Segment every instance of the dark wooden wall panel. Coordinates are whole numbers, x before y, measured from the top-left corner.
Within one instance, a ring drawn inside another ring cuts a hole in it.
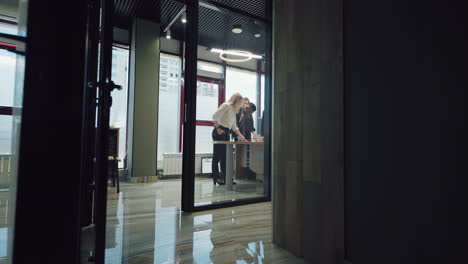
[[[398,0],[392,1],[348,1],[344,1],[345,33],[346,151],[346,232],[347,257],[353,263],[467,263],[466,249],[468,242],[467,187],[468,173],[467,158],[468,83],[466,76],[466,26],[467,22],[466,9],[461,2],[427,1],[423,2]]]
[[[275,243],[314,263],[341,263],[344,257],[343,182],[343,69],[342,44],[342,5],[341,0],[326,1],[322,0],[294,0],[290,1],[279,0],[275,2],[274,21],[274,128],[273,155],[274,191],[273,195],[274,207],[274,221],[273,234]]]

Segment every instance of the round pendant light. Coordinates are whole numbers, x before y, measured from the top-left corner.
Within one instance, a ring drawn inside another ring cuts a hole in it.
[[[230,50],[224,50],[220,52],[219,57],[221,59],[228,62],[242,62],[249,61],[251,58],[252,60],[253,55],[252,53],[248,51],[240,50],[228,49]],[[229,58],[226,56],[224,55],[232,55],[242,57],[240,58],[235,59],[233,58]]]

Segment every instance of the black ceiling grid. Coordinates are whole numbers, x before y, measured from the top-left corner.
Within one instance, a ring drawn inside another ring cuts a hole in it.
[[[246,19],[234,14],[226,14],[200,6],[199,11],[199,45],[224,49],[238,49],[247,50],[257,54],[263,54],[265,49],[265,25],[260,23],[256,23],[251,19]],[[114,0],[115,6],[115,16],[116,26],[128,28],[130,27],[131,18],[137,15],[160,23],[162,32],[184,6],[181,0]],[[266,16],[266,0],[205,0],[210,3],[219,4],[267,19],[271,19]],[[173,39],[184,40],[185,25],[179,19],[171,27],[171,35]],[[234,24],[241,24],[243,28],[243,32],[237,35],[231,31]],[[263,37],[255,38],[255,33],[260,33]]]
[[[265,26],[262,24],[255,24],[250,20],[248,21],[239,17],[232,16],[209,9],[200,7],[199,12],[199,44],[204,46],[225,49],[238,49],[247,50],[257,54],[263,54],[265,50],[265,37],[258,38],[254,37],[255,33],[260,33],[263,37],[265,34]],[[237,34],[232,32],[232,27],[236,24],[242,25],[243,33]]]
[[[119,27],[128,29],[130,26],[131,19],[136,13],[137,8],[141,5],[144,0],[114,0],[114,24]]]
[[[269,19],[266,16],[266,5],[265,0],[210,0],[210,2],[217,3],[236,9],[241,10],[254,15],[261,17],[265,19]]]
[[[160,0],[114,0],[114,25],[118,27],[129,29],[130,27],[132,18],[136,16],[150,20],[159,22],[161,13],[160,8]]]
[[[150,0],[152,1],[144,0],[143,0],[139,7],[138,7],[136,11],[136,15],[141,18],[147,19],[153,21],[158,21],[158,23],[161,19],[161,9],[160,1]]]
[[[185,5],[177,1],[167,0],[161,0],[160,4],[161,4],[161,33],[164,37],[163,32],[162,32],[184,6]],[[174,23],[171,27],[171,37],[175,39],[183,41],[185,38],[185,27],[183,23],[179,20]]]

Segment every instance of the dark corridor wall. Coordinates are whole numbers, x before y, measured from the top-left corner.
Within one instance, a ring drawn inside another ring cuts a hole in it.
[[[467,177],[467,131],[464,127],[467,120],[466,42],[462,41],[466,34],[466,18],[462,19],[461,8],[452,3],[403,1],[356,1],[344,0],[345,151],[345,243],[347,258],[353,263],[467,263],[466,246],[468,221],[465,216],[468,203],[465,197],[468,192]]]

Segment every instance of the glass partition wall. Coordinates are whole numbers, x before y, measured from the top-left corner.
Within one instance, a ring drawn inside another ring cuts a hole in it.
[[[9,18],[9,20],[0,20],[0,78],[1,82],[0,87],[0,263],[12,263],[16,207],[18,159],[18,155],[20,140],[20,128],[22,123],[23,89],[25,66],[25,58],[27,29],[26,28],[27,6],[27,1],[9,1],[9,3],[0,3],[0,18]]]
[[[129,54],[128,48],[123,48],[114,46],[112,49],[112,80],[122,86],[122,90],[113,94],[112,97],[112,103],[110,111],[110,128],[117,130],[117,145],[118,143],[117,152],[117,157],[119,157],[118,166],[119,169],[126,169],[125,163],[127,150],[126,148],[127,138],[127,124],[128,102],[128,76]]]
[[[271,38],[268,6],[260,6],[264,12],[247,14],[235,8],[220,8],[216,4],[199,1],[191,1],[185,5],[171,0],[161,3],[161,20],[158,93],[157,134],[157,184],[174,190],[171,205],[181,201],[183,211],[193,211],[270,200],[270,134],[268,117],[271,98],[270,94]],[[127,155],[126,137],[127,123],[125,113],[129,115],[124,103],[127,98],[127,78],[118,81],[124,86],[124,92],[115,95],[111,111],[111,125],[119,129],[119,168],[127,169],[126,159]],[[214,120],[213,116],[221,106],[227,102],[234,93],[242,96],[242,103],[232,107],[232,125],[226,129],[226,137],[221,140],[214,136],[215,125],[228,126],[224,121]],[[113,47],[113,79],[129,75],[125,67],[129,62],[129,50]],[[235,131],[239,131],[247,142],[240,142]],[[270,1],[259,1],[264,5],[268,5]],[[259,6],[251,6],[252,11]]]
[[[184,156],[184,170],[183,181],[190,181],[183,184],[182,195],[182,210],[187,211],[195,211],[270,200],[270,138],[269,113],[271,98],[270,72],[271,56],[270,21],[263,16],[242,13],[230,8],[218,8],[212,4],[200,1],[196,7],[193,3],[187,5],[187,19],[195,24],[189,25],[191,32],[196,28],[197,34],[196,42],[188,33],[185,42],[185,69],[196,68],[192,76],[185,75],[185,93],[191,95],[183,101],[183,110],[187,113],[184,132],[191,134],[184,137],[184,148],[187,152]]]
[[[205,225],[192,218],[187,222],[180,211],[191,212],[270,200],[270,138],[269,113],[271,98],[270,74],[271,58],[270,23],[266,14],[249,15],[234,8],[219,8],[215,2],[165,0],[160,2],[160,21],[144,21],[134,18],[129,50],[114,48],[112,80],[123,86],[123,91],[112,93],[111,125],[120,129],[119,154],[127,171],[123,176],[120,191],[112,189],[107,192],[106,238],[105,263],[126,263],[143,256],[146,262],[163,263],[178,262],[175,244],[186,239],[180,229],[189,227],[198,228]],[[136,155],[144,152],[139,161],[145,160],[147,165],[156,165],[155,173],[138,175]],[[226,106],[231,115],[217,118],[215,113],[237,92],[241,95],[235,104]],[[141,85],[136,81],[146,69],[145,78],[151,77],[151,84]],[[225,127],[223,139],[215,136],[217,124]],[[157,136],[152,132],[155,127],[147,125],[157,118]],[[147,98],[156,98],[158,112],[154,113],[154,102]],[[241,141],[233,137],[235,131],[240,131]],[[137,124],[136,117],[145,117],[144,123]],[[152,75],[154,69],[146,64],[159,68],[157,75]],[[153,137],[157,137],[157,146],[152,145]],[[128,89],[124,84],[128,81],[123,75],[129,75]],[[259,5],[252,5],[250,9],[258,9]],[[122,138],[127,134],[127,146]],[[137,114],[136,109],[146,109]],[[130,103],[124,108],[125,99]],[[159,26],[159,32],[152,31]]]

